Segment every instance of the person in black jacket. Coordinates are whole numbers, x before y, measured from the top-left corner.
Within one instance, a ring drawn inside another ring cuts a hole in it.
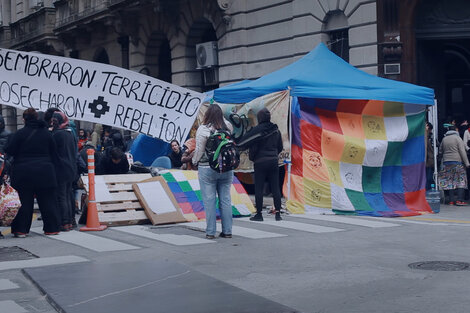
[[[23,238],[29,233],[32,221],[34,202],[34,195],[36,195],[37,200],[44,224],[43,229],[46,235],[51,235],[58,234],[60,225],[60,214],[56,206],[55,200],[57,183],[56,178],[56,170],[53,162],[58,162],[56,146],[51,134],[47,129],[47,124],[43,121],[38,119],[38,114],[34,109],[30,108],[23,112],[23,118],[25,122],[25,127],[17,131],[12,137],[6,148],[6,153],[14,158],[11,170],[11,184],[18,192],[22,206],[12,224],[11,229],[14,236]]]
[[[183,164],[182,160],[183,152],[180,145],[178,141],[174,139],[170,142],[171,152],[168,156],[171,160],[172,168],[176,168],[180,169]]]
[[[74,204],[72,184],[77,177],[77,162],[78,146],[76,138],[68,127],[69,121],[66,115],[62,111],[57,111],[53,113],[51,120],[52,129],[52,136],[56,143],[59,160],[58,164],[56,164],[57,170],[57,179],[58,183],[57,198],[57,205],[62,215],[62,220],[61,231],[68,231],[76,226],[75,215],[75,209]]]
[[[129,165],[127,157],[123,151],[118,147],[114,147],[110,150],[109,154],[105,154],[105,155],[101,157],[100,165],[100,169],[99,175],[121,174],[125,174],[129,172]]]
[[[0,115],[0,153],[4,154],[5,152],[5,148],[8,142],[9,138],[11,134],[8,130],[5,129],[5,123],[4,119],[2,115]]]
[[[262,211],[263,203],[263,189],[265,181],[268,180],[273,197],[275,210],[276,211],[275,218],[278,221],[282,220],[280,215],[281,205],[281,195],[279,185],[279,177],[278,154],[282,151],[283,147],[281,134],[276,124],[270,123],[271,116],[268,108],[263,108],[257,113],[258,125],[249,131],[241,138],[240,142],[245,142],[244,144],[249,147],[249,159],[254,162],[255,188],[255,202],[257,213],[249,219],[257,221],[263,221]]]

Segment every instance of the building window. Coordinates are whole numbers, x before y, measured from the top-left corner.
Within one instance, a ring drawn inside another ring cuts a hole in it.
[[[349,62],[349,46],[348,29],[342,29],[344,30],[340,30],[332,31],[328,33],[329,37],[329,40],[328,45],[330,50],[347,62]]]
[[[325,21],[323,25],[323,31],[327,36],[326,43],[330,50],[347,62],[349,62],[349,27],[347,18],[343,12],[339,10],[331,11],[326,15]]]

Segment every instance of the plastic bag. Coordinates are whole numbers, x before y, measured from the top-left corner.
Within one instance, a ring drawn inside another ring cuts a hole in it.
[[[18,193],[15,189],[8,184],[6,183],[1,185],[0,194],[0,226],[10,226],[17,214],[21,206],[21,204]]]

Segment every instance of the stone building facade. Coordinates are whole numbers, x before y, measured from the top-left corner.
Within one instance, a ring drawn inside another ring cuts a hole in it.
[[[428,86],[435,88],[442,116],[458,113],[465,101],[470,100],[470,53],[470,3],[463,0],[196,0],[1,0],[0,29],[0,46],[4,48],[32,51],[106,63],[137,71],[193,90],[204,91],[245,79],[254,79],[291,63],[306,54],[321,42],[354,66],[371,74]],[[10,118],[6,122],[13,128],[17,123],[15,111],[4,107],[2,112]]]

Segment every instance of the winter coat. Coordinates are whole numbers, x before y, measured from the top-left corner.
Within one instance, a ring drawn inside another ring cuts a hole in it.
[[[444,136],[445,136],[442,141],[439,147],[439,155],[442,156],[442,162],[459,162],[463,163],[466,167],[470,166],[465,149],[464,144],[457,131],[447,131]]]
[[[203,124],[198,127],[196,134],[196,145],[194,153],[192,159],[192,164],[200,166],[209,166],[209,160],[206,153],[205,154],[205,149],[207,141],[211,134],[215,129],[212,125],[207,125]],[[224,121],[227,127],[229,132],[232,133],[233,131],[233,126],[229,122],[224,119]]]
[[[283,146],[281,134],[278,129],[277,125],[270,122],[262,122],[249,131],[242,137],[240,141],[245,141],[245,138],[256,137],[257,133],[262,135],[248,144],[249,148],[249,159],[255,163],[258,163],[275,160],[278,160],[279,153],[283,150]]]
[[[124,153],[121,159],[121,161],[117,164],[115,164],[112,160],[111,156],[106,156],[106,155],[101,158],[100,165],[100,172],[96,174],[104,175],[119,174],[125,174],[129,172],[129,164],[128,162],[127,157]]]
[[[14,158],[11,170],[11,185],[16,189],[20,190],[28,188],[34,189],[37,188],[53,188],[57,186],[56,175],[56,171],[54,163],[58,162],[57,149],[51,133],[47,130],[47,126],[45,122],[41,120],[34,120],[25,122],[25,127],[13,134],[11,139],[5,150],[8,154]]]
[[[97,148],[101,148],[101,137],[103,129],[103,126],[100,124],[95,124],[93,133],[91,135],[91,141],[93,146]]]
[[[59,156],[59,161],[56,165],[57,171],[57,179],[59,183],[64,182],[73,182],[77,177],[77,155],[78,151],[76,139],[70,129],[54,129],[52,132],[53,138],[56,143],[58,156]]]

